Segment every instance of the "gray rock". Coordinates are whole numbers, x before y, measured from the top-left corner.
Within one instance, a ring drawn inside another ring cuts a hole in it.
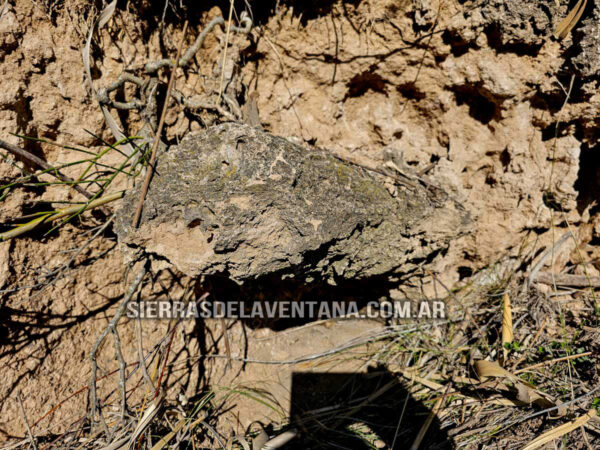
[[[558,25],[575,6],[574,2],[562,2],[558,4],[553,0],[526,0],[518,2],[509,2],[498,0],[493,0],[484,3],[481,9],[482,20],[477,22],[489,31],[493,28],[496,33],[491,33],[491,37],[497,41],[489,44],[502,47],[506,46],[505,50],[527,52],[529,47],[540,48],[546,39],[550,38]],[[588,2],[585,13],[580,21],[572,32],[573,47],[570,51],[569,58],[578,74],[586,78],[597,76],[600,72],[600,46],[598,42],[600,35],[600,3]]]
[[[488,24],[495,24],[499,33],[498,37],[503,45],[517,44],[534,45],[542,45],[543,39],[550,36],[553,31],[552,21],[558,19],[557,8],[553,0],[526,0],[518,2],[509,2],[496,0],[483,3],[482,14]]]
[[[222,124],[200,133],[188,135],[181,143],[160,156],[155,175],[145,201],[140,228],[132,229],[131,223],[140,188],[127,193],[114,224],[120,244],[129,261],[151,255],[155,269],[174,266],[187,275],[223,275],[239,282],[269,275],[307,279],[338,280],[363,279],[379,275],[397,275],[410,273],[429,263],[447,248],[450,241],[468,231],[470,220],[466,211],[441,190],[422,186],[398,186],[394,198],[386,187],[383,176],[343,162],[324,151],[307,149],[258,129],[239,124]]]
[[[573,59],[574,66],[583,77],[593,77],[597,78],[600,74],[600,3],[596,2],[588,17],[583,20],[580,26],[575,29],[574,36],[580,50],[579,54]]]

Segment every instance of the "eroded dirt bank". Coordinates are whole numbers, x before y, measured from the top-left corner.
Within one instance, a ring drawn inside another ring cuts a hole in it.
[[[446,283],[466,282],[485,267],[488,279],[500,278],[527,262],[570,229],[577,237],[563,246],[553,265],[555,273],[574,265],[573,274],[584,274],[579,258],[595,262],[599,256],[600,218],[598,207],[599,55],[598,50],[600,6],[590,5],[580,25],[563,42],[552,38],[552,30],[567,13],[567,4],[558,5],[552,0],[515,2],[479,2],[358,0],[353,2],[321,2],[319,6],[292,1],[253,6],[254,27],[249,36],[232,35],[225,67],[232,81],[227,91],[243,106],[251,92],[255,92],[260,120],[266,130],[370,165],[383,163],[384,148],[401,152],[405,166],[448,190],[473,216],[473,232],[452,244],[436,270]],[[21,391],[26,414],[34,421],[89,381],[87,352],[110,318],[122,293],[123,260],[112,236],[96,240],[76,259],[86,263],[34,297],[36,290],[14,290],[32,284],[36,275],[60,266],[70,257],[61,252],[86,241],[83,232],[98,223],[86,218],[81,225],[68,225],[48,238],[40,234],[0,243],[0,285],[5,328],[0,356],[7,377],[0,387],[0,428],[6,436],[24,436],[25,430],[14,395]],[[94,135],[113,141],[85,80],[81,53],[88,29],[101,6],[82,1],[49,2],[11,1],[0,21],[0,138],[20,145],[51,163],[76,161],[81,156],[71,150],[19,138],[9,133],[48,139],[98,152],[101,147]],[[181,33],[181,9],[169,9],[162,34],[160,28],[161,7],[142,1],[122,4],[92,46],[94,84],[102,87],[114,81],[124,68],[141,67],[149,59],[173,56]],[[214,96],[219,88],[224,30],[218,27],[207,37],[190,70],[177,76],[177,87],[186,95]],[[32,212],[32,202],[66,200],[64,186],[20,187],[3,201],[0,213],[2,220]],[[201,110],[191,113],[174,108],[167,118],[166,136],[172,141],[217,121],[216,111]],[[257,359],[297,357],[302,338],[281,340],[278,348],[267,348],[251,339],[271,336],[272,331],[258,329],[250,336],[250,351]],[[72,398],[40,426],[57,433],[66,429],[85,408],[84,395]],[[181,377],[173,376],[172,386],[187,376],[189,392],[205,381],[226,385],[234,377],[218,362],[211,373],[195,374],[189,360]],[[229,14],[226,6],[212,3],[210,7],[189,6],[190,40],[215,16]],[[291,370],[263,367],[242,372],[237,383],[279,380],[286,387]],[[187,324],[174,341],[175,354],[182,362],[200,349],[193,324]],[[232,430],[245,429],[256,416],[273,414],[240,400],[238,423],[226,423]],[[317,347],[323,351],[351,335],[351,329],[337,330],[336,326],[318,328],[324,337]],[[126,358],[135,361],[137,353],[134,325],[124,322],[121,333]],[[149,348],[166,333],[167,323],[147,322],[143,334]],[[130,135],[138,132],[142,120],[134,114],[119,114]],[[1,162],[1,183],[22,175],[12,164]],[[109,344],[99,357],[107,371],[117,367]],[[236,326],[231,332],[233,344],[245,335]],[[587,275],[600,275],[595,263],[586,265]],[[79,168],[64,171],[76,179]],[[287,396],[281,388],[282,405]]]

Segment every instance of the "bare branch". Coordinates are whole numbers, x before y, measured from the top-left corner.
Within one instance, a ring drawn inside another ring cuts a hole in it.
[[[130,283],[129,287],[114,316],[107,326],[101,334],[89,354],[91,362],[90,394],[90,411],[89,416],[93,430],[97,412],[101,423],[106,434],[109,434],[107,425],[101,411],[101,406],[97,397],[97,353],[101,344],[110,332],[115,333],[117,324],[125,312],[126,306],[136,292],[148,270],[145,260],[143,265],[134,280]],[[120,351],[120,343],[116,337],[115,342],[115,347],[119,347],[117,358]],[[121,370],[124,371],[123,367]]]

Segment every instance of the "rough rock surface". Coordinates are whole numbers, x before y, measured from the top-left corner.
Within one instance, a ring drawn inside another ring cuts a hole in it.
[[[168,262],[187,275],[220,274],[241,281],[275,273],[333,279],[359,279],[389,273],[409,273],[444,249],[450,241],[468,230],[469,216],[464,209],[440,190],[417,186],[398,188],[394,198],[379,177],[361,168],[345,163],[326,152],[307,149],[258,129],[238,124],[224,124],[190,135],[180,144],[161,157],[144,205],[141,228],[133,229],[130,224],[140,190],[128,193],[116,221],[116,230],[125,252],[139,256],[140,250],[158,257],[159,267]]]
[[[593,9],[588,17],[582,21],[581,27],[577,34],[578,45],[581,50],[577,56],[573,60],[575,68],[585,77],[599,76],[600,72],[600,4],[596,1]]]

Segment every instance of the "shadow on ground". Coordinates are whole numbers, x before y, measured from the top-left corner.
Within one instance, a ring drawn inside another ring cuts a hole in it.
[[[322,373],[294,372],[292,380],[291,411],[290,424],[298,430],[298,436],[285,447],[295,449],[344,448],[355,449],[389,448],[402,449],[410,447],[428,417],[431,406],[427,407],[409,393],[396,376],[383,367],[378,367],[366,373]],[[419,448],[436,449],[448,449],[452,448],[447,435],[441,428],[440,422],[434,418]]]

